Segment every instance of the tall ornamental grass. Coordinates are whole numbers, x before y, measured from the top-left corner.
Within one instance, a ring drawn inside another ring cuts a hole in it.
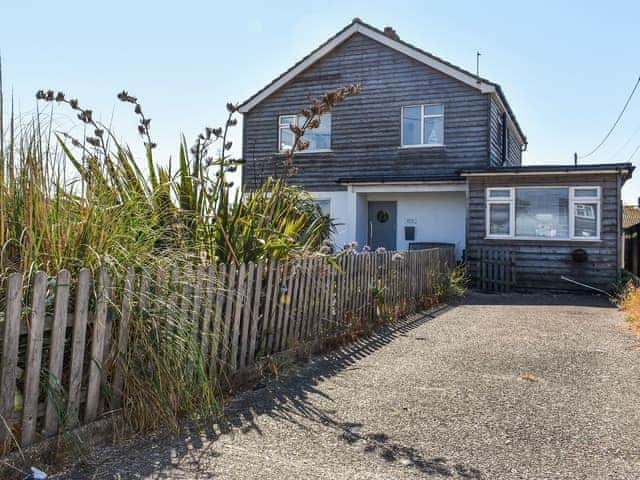
[[[64,267],[73,271],[83,266],[109,265],[115,268],[143,265],[160,256],[200,263],[245,262],[267,257],[279,258],[311,253],[317,250],[332,228],[330,219],[322,215],[310,195],[286,181],[296,172],[292,162],[295,152],[309,146],[303,137],[306,130],[319,126],[320,116],[348,96],[358,92],[358,86],[331,91],[302,112],[307,119],[303,126],[292,126],[296,137],[293,149],[283,156],[282,176],[268,179],[252,193],[233,186],[228,177],[245,161],[231,157],[228,133],[237,123],[237,106],[227,103],[228,117],[223,128],[205,128],[190,148],[183,136],[179,145],[176,165],[164,166],[154,158],[155,145],[150,135],[150,119],[144,114],[138,99],[122,91],[117,97],[131,105],[139,120],[138,131],[144,143],[145,158],[136,158],[128,146],[120,144],[114,132],[95,120],[92,110],[81,106],[77,99],[69,99],[62,92],[38,91],[37,99],[52,106],[47,115],[40,113],[28,119],[17,118],[12,110],[0,128],[0,268],[5,271],[42,269],[51,273]],[[87,136],[77,138],[53,128],[53,118],[59,111],[56,106],[74,111]]]
[[[295,138],[293,148],[282,156],[282,175],[267,180],[253,192],[232,186],[228,176],[245,162],[230,155],[229,130],[236,125],[237,105],[227,104],[228,117],[223,128],[205,128],[190,147],[183,136],[178,146],[177,165],[163,164],[154,157],[156,145],[151,137],[150,122],[137,98],[123,91],[117,98],[130,105],[138,119],[138,132],[144,144],[144,158],[137,158],[130,147],[120,143],[114,131],[94,119],[93,111],[61,92],[40,90],[36,95],[41,110],[29,119],[16,115],[11,104],[7,114],[0,75],[0,270],[3,275],[16,271],[25,272],[25,284],[37,269],[53,275],[64,267],[75,275],[80,268],[108,266],[114,277],[122,278],[128,268],[147,273],[152,282],[146,292],[149,310],[133,316],[130,325],[130,347],[125,359],[114,359],[124,363],[124,395],[121,408],[127,425],[137,431],[164,426],[175,428],[181,416],[215,413],[218,378],[211,378],[191,330],[179,313],[170,311],[171,296],[157,272],[196,270],[199,265],[217,263],[238,263],[270,258],[279,259],[316,253],[333,228],[330,218],[324,217],[310,195],[287,182],[295,174],[294,153],[309,147],[303,136],[308,129],[318,127],[321,115],[360,90],[358,86],[338,89],[322,96],[301,113],[306,120],[299,126],[292,126]],[[86,135],[80,138],[54,128],[56,115],[62,108],[73,111]],[[184,285],[192,283],[188,276],[182,276]],[[65,392],[60,388],[55,393],[64,398]],[[52,277],[51,293],[56,286]]]

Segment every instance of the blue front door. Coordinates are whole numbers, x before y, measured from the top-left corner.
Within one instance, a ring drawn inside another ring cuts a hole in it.
[[[369,228],[368,241],[369,246],[373,249],[380,247],[384,247],[388,250],[396,250],[397,220],[396,215],[397,209],[396,202],[385,201],[368,202],[368,224]]]

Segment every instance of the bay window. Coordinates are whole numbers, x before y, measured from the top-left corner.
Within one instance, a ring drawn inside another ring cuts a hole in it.
[[[444,104],[422,104],[424,105],[406,106],[402,107],[402,113],[401,142],[402,146],[442,146],[444,143]]]
[[[542,240],[598,240],[600,236],[600,187],[511,187],[509,188],[487,188],[486,232],[487,238],[506,238]]]
[[[328,151],[331,147],[331,113],[320,115],[320,124],[318,128],[312,129],[308,129],[302,139],[309,142],[309,146],[304,152],[323,151]],[[294,133],[290,130],[290,125],[295,124],[301,127],[307,119],[301,115],[280,115],[278,121],[278,139],[279,151],[283,152],[292,148],[295,137]]]

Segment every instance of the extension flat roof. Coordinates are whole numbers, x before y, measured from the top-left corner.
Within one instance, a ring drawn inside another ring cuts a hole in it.
[[[632,163],[625,163],[593,164],[569,165],[534,165],[522,166],[500,167],[494,167],[479,169],[461,170],[460,175],[464,177],[473,176],[517,175],[540,175],[564,173],[569,174],[602,173],[615,173],[622,172],[627,174],[625,178],[630,178],[635,168]]]

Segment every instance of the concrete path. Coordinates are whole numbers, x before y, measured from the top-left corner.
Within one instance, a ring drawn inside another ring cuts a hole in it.
[[[232,426],[225,434],[215,425],[209,433],[186,432],[178,438],[159,435],[134,439],[121,446],[99,450],[87,466],[54,478],[254,479],[528,479],[640,479],[640,352],[620,313],[601,298],[585,296],[562,296],[484,295],[473,292],[460,307],[449,308],[433,316],[417,316],[337,353],[317,359],[294,374],[237,397],[226,411]]]

